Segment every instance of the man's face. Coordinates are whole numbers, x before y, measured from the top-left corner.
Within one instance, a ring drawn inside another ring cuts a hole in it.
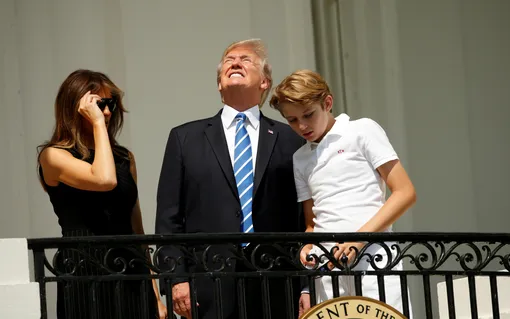
[[[220,80],[218,84],[218,88],[220,92],[223,92],[233,88],[240,88],[256,90],[261,93],[267,88],[268,82],[262,74],[260,60],[256,54],[251,49],[244,47],[237,47],[230,51],[224,58],[222,62],[222,66],[220,72]]]

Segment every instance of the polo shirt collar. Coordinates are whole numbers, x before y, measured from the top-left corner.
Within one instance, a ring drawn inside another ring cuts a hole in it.
[[[307,142],[310,146],[310,148],[312,151],[316,149],[321,142],[325,140],[327,136],[334,135],[342,136],[342,135],[347,127],[348,121],[349,123],[350,118],[347,114],[343,113],[341,114],[335,118],[335,122],[331,129],[330,130],[319,143],[315,142]]]

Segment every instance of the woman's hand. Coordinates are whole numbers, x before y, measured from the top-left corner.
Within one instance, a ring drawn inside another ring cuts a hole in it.
[[[78,111],[85,119],[92,124],[105,123],[105,120],[103,112],[100,109],[97,104],[97,101],[101,99],[100,95],[92,94],[88,91],[80,100]]]
[[[157,303],[158,307],[159,319],[168,319],[168,313],[167,308],[161,300],[159,299]]]

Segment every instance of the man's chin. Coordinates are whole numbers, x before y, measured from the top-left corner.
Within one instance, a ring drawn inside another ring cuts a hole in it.
[[[224,86],[222,91],[224,95],[225,94],[238,94],[239,92],[243,92],[248,89],[249,89],[249,86],[248,86],[243,83],[229,83],[229,84]]]
[[[228,88],[233,88],[246,87],[246,84],[242,82],[238,81],[233,81],[229,83],[227,83],[225,87]]]

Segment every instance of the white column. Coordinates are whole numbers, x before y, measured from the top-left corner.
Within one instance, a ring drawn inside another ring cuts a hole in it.
[[[36,174],[35,165],[27,173],[27,159],[25,147],[25,133],[24,112],[21,97],[22,93],[20,84],[19,65],[20,59],[18,42],[20,27],[15,8],[15,0],[0,1],[0,154],[0,237],[29,237],[31,225],[29,207],[30,202],[27,187],[27,174]],[[33,159],[30,163],[34,163]]]
[[[3,258],[0,264],[0,318],[33,319],[39,319],[41,315],[40,310],[39,287],[38,283],[30,282],[27,243],[26,239],[0,239],[0,256],[7,256],[7,258]]]

